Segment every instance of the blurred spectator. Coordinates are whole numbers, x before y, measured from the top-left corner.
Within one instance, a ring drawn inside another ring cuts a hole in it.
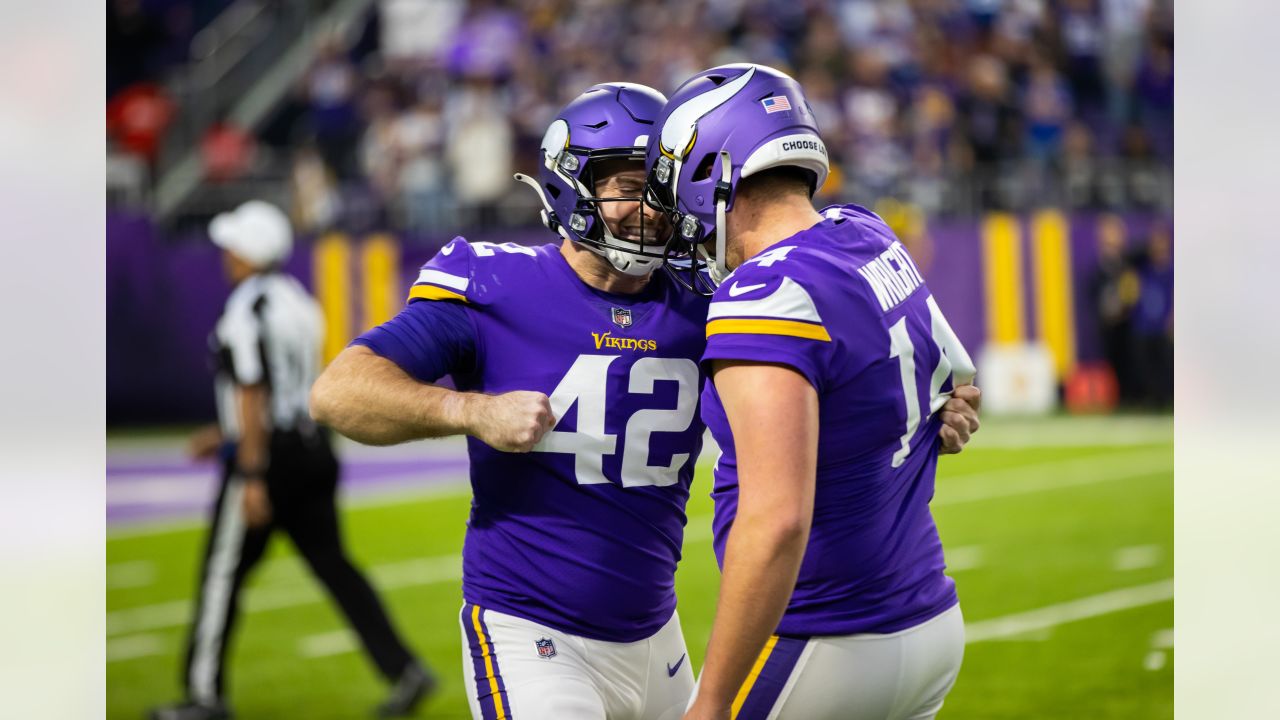
[[[322,156],[331,168],[342,178],[354,174],[354,149],[360,133],[355,102],[359,80],[339,38],[332,36],[324,39],[318,49],[312,65],[305,77],[303,92],[308,108],[308,117],[310,128]]]
[[[1142,55],[1144,40],[1144,32],[1151,6],[1151,0],[1102,0],[1105,43],[1103,47],[1105,76],[1107,84],[1109,122],[1115,126],[1122,126],[1132,120],[1132,96],[1134,81]]]
[[[1002,174],[1003,165],[1020,151],[1020,119],[1017,107],[1010,101],[1006,68],[1001,61],[990,55],[980,55],[973,58],[968,69],[967,87],[958,100],[959,113],[967,143],[970,171],[982,207],[1003,207],[1008,205],[1008,193],[997,183]]]
[[[474,217],[464,220],[464,224],[493,225],[498,217],[497,202],[512,189],[514,134],[502,93],[491,83],[477,79],[467,84],[450,102],[444,154],[456,197],[461,206],[472,209]]]
[[[359,144],[359,156],[360,170],[381,198],[388,202],[395,197],[398,187],[398,151],[397,128],[399,118],[395,95],[392,88],[385,82],[371,87],[366,94],[363,104],[365,129]]]
[[[312,233],[327,229],[335,224],[342,206],[336,183],[331,171],[322,158],[314,142],[308,141],[299,145],[295,151],[290,172],[289,183],[292,200],[291,215],[295,225],[301,232]]]
[[[254,162],[256,145],[254,137],[249,133],[229,122],[218,122],[209,128],[201,140],[201,153],[207,177],[214,182],[225,182],[237,179],[245,175]]]
[[[821,73],[830,78],[840,77],[844,70],[844,55],[845,51],[837,26],[825,18],[818,16],[811,21],[796,55],[796,60],[800,66]]]
[[[390,63],[404,62],[417,63],[438,59],[445,53],[466,9],[466,0],[379,0],[378,7],[381,35],[380,40],[382,57]]]
[[[119,93],[107,104],[106,132],[118,148],[141,157],[150,165],[154,165],[160,150],[161,142],[175,112],[174,104],[162,87],[152,83],[138,83],[127,88]]]
[[[448,53],[447,65],[452,72],[460,76],[473,78],[502,79],[510,76],[523,33],[519,15],[494,0],[473,0],[469,5],[466,16],[454,37],[454,42]]]
[[[445,144],[445,130],[441,98],[438,94],[428,93],[423,95],[413,107],[399,117],[395,133],[399,163],[397,181],[406,226],[412,229],[439,232],[449,229],[453,222],[451,211],[452,202],[448,188],[442,155]]]
[[[1172,38],[1153,37],[1148,43],[1146,53],[1136,83],[1136,92],[1138,112],[1142,125],[1155,140],[1153,144],[1161,157],[1171,161],[1173,153],[1173,139],[1174,67]]]
[[[1123,198],[1125,205],[1139,209],[1151,209],[1159,207],[1164,200],[1164,175],[1145,128],[1138,124],[1130,124],[1122,134],[1120,157],[1123,161]]]
[[[1139,400],[1146,408],[1167,409],[1173,402],[1173,274],[1171,238],[1167,227],[1158,225],[1152,229],[1146,248],[1145,257],[1138,274],[1139,292],[1133,315],[1134,357],[1138,368]]]
[[[1031,191],[1043,197],[1051,197],[1049,183],[1051,170],[1055,168],[1060,157],[1064,129],[1072,115],[1072,99],[1065,83],[1052,64],[1038,53],[1032,56],[1029,74],[1022,96],[1022,114],[1025,119],[1025,148],[1029,161],[1028,166]]]
[[[1064,127],[1071,118],[1073,109],[1071,96],[1066,85],[1054,66],[1043,57],[1037,54],[1033,58],[1027,83],[1022,99],[1022,111],[1026,124],[1026,150],[1032,159],[1042,163],[1059,155]]]
[[[845,114],[847,118],[851,144],[849,154],[852,159],[850,167],[855,184],[854,192],[862,202],[872,204],[879,198],[892,193],[900,176],[905,173],[908,159],[898,142],[897,133],[898,102],[889,85],[888,65],[879,51],[867,49],[854,53],[850,59],[853,83],[845,96]]]
[[[1063,147],[1061,200],[1069,209],[1090,209],[1100,207],[1097,183],[1098,168],[1093,150],[1091,133],[1084,124],[1076,122],[1069,125],[1064,135]]]
[[[1101,62],[1104,40],[1101,18],[1095,0],[1065,0],[1060,20],[1061,41],[1065,53],[1072,94],[1086,120],[1092,122],[1100,113],[1105,101]]]
[[[107,6],[106,35],[109,61],[106,66],[108,98],[131,84],[143,81],[154,76],[152,55],[165,38],[160,23],[144,11],[141,0],[111,0]]]
[[[954,148],[955,107],[951,99],[942,87],[934,85],[924,85],[917,89],[910,113],[908,128],[912,158],[911,186],[908,195],[913,202],[930,213],[936,213],[941,209],[947,184],[946,173]]]
[[[1133,325],[1132,312],[1139,296],[1139,280],[1127,247],[1127,229],[1123,219],[1115,215],[1106,215],[1098,220],[1098,263],[1090,282],[1090,294],[1097,320],[1104,355],[1116,376],[1121,404],[1130,405],[1136,401],[1139,393],[1134,358]]]

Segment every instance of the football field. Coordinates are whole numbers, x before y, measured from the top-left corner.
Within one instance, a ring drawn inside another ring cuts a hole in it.
[[[988,421],[964,455],[942,458],[933,506],[966,619],[968,644],[962,671],[941,718],[1172,718],[1173,710],[1173,428],[1169,418],[1125,417]],[[168,468],[146,475],[137,458],[152,445],[109,444],[107,572],[107,718],[139,718],[149,706],[178,699],[179,663],[203,537],[201,519],[192,512],[213,481],[211,469]],[[402,450],[387,450],[409,479],[346,495],[344,529],[349,549],[372,578],[412,648],[434,666],[443,686],[418,714],[425,718],[467,718],[457,616],[461,605],[459,555],[469,503],[464,464],[456,443],[436,446],[422,464],[430,469],[431,482],[414,482],[413,459]],[[339,617],[283,536],[279,536],[244,594],[244,614],[230,652],[229,695],[239,718],[365,718],[386,690]],[[705,455],[694,483],[684,555],[677,579],[680,613],[695,672],[700,666],[713,615],[718,575],[710,545],[709,455]],[[169,514],[150,517],[136,508],[158,499],[178,499]],[[135,504],[112,513],[112,497]],[[530,576],[530,585],[551,580]]]

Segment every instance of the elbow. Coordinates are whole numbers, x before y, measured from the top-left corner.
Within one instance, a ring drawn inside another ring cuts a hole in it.
[[[811,523],[811,517],[802,512],[800,508],[791,509],[767,508],[744,518],[740,508],[735,525],[748,525],[750,535],[783,554],[798,553],[802,554],[807,544]]]
[[[807,543],[810,527],[810,521],[798,513],[793,513],[774,521],[768,529],[768,535],[777,546],[797,551],[802,553]]]
[[[334,406],[335,404],[331,384],[323,373],[312,385],[309,396],[309,410],[311,418],[316,422],[323,425],[332,426],[336,414]]]

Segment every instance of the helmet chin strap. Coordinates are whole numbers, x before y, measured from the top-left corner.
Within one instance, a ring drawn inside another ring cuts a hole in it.
[[[661,263],[661,259],[640,256],[610,248],[599,248],[586,244],[587,248],[603,256],[617,271],[630,276],[645,276],[654,271]]]
[[[543,206],[540,215],[542,222],[547,228],[552,230],[565,239],[571,239],[561,223],[553,219],[554,211],[547,198],[543,189],[535,179],[521,173],[514,173],[514,179],[527,185],[534,190]]]
[[[710,278],[714,285],[718,287],[730,274],[725,263],[727,254],[726,210],[730,185],[729,181],[731,174],[731,159],[728,151],[722,150],[719,154],[721,169],[721,181],[717,183],[716,200],[716,250],[714,258],[708,258],[707,267]]]

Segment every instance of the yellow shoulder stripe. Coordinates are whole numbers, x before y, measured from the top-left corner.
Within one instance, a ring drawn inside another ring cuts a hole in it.
[[[800,321],[773,319],[716,319],[708,323],[705,334],[708,338],[717,334],[752,334],[789,336],[829,342],[831,338],[824,326]]]
[[[454,291],[432,285],[413,285],[409,294],[409,300],[415,299],[438,300],[458,300],[464,302],[468,302],[467,298],[463,295]]]

